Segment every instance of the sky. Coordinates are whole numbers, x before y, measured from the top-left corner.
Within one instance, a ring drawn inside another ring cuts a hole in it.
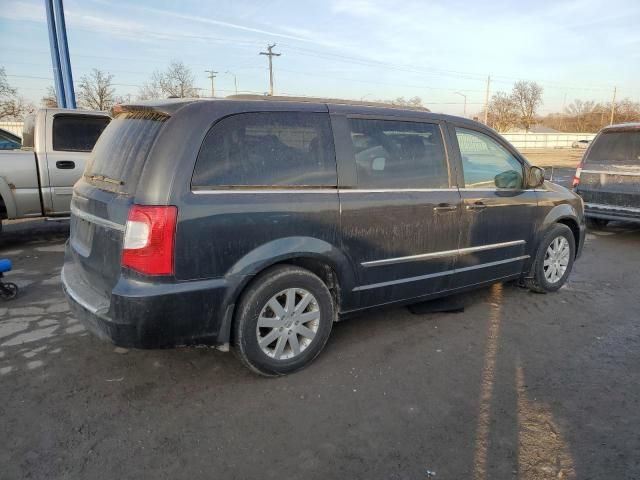
[[[510,90],[516,80],[538,81],[544,88],[544,103],[539,113],[558,111],[575,99],[610,101],[617,86],[617,97],[640,101],[640,0],[489,0],[482,2],[475,0],[357,0],[185,1],[64,0],[71,60],[75,83],[94,68],[113,73],[117,95],[134,97],[155,70],[164,70],[173,59],[183,61],[193,72],[202,95],[210,95],[210,82],[204,70],[217,70],[216,96],[233,95],[235,74],[240,92],[262,94],[268,91],[267,57],[258,55],[271,43],[278,45],[273,50],[283,55],[274,59],[275,94],[374,100],[419,96],[432,111],[463,115],[465,96],[467,116],[473,116],[482,108],[489,74],[491,93]],[[43,0],[0,0],[0,66],[4,66],[10,83],[27,99],[37,104],[53,81]]]

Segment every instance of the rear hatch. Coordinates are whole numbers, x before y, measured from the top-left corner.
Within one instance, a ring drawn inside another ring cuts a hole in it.
[[[107,307],[112,289],[119,279],[124,233],[129,209],[133,201],[140,176],[149,153],[168,116],[154,112],[137,110],[119,113],[101,135],[93,150],[82,178],[75,186],[71,206],[71,219],[70,238],[64,272],[66,283],[94,307]]]
[[[618,127],[606,130],[596,137],[593,144],[586,154],[581,166],[580,182],[576,189],[586,203],[617,207],[640,208],[640,127]]]

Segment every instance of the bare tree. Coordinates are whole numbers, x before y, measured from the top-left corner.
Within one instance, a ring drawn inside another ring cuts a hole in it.
[[[520,116],[520,122],[527,132],[529,131],[535,120],[537,110],[542,104],[542,100],[543,88],[535,82],[519,81],[514,84],[512,93],[512,97],[518,108]]]
[[[397,97],[394,99],[389,100],[387,99],[377,99],[372,102],[378,103],[382,103],[395,106],[404,107],[409,107],[418,108],[420,107],[425,108],[422,101],[421,97],[416,96],[409,98],[401,97]]]
[[[414,96],[414,97],[406,99],[403,97],[398,97],[390,102],[393,105],[401,106],[418,107],[423,107],[422,99],[418,96]]]
[[[17,90],[8,83],[4,67],[0,67],[0,119],[20,119],[27,111],[28,107],[23,98],[18,95]]]
[[[155,71],[152,76],[150,81],[143,86],[139,92],[138,98],[143,100],[167,97],[177,97],[181,98],[198,96],[198,90],[194,85],[195,79],[193,73],[183,62],[174,60],[170,64],[168,68],[165,72]]]
[[[615,110],[615,122],[618,123],[635,122],[640,121],[640,103],[634,102],[628,98],[626,98],[616,102]],[[611,108],[610,102],[606,107],[608,113]]]
[[[583,132],[588,131],[588,127],[592,122],[591,120],[599,106],[595,101],[583,101],[579,99],[576,99],[565,108],[565,112],[575,127],[574,127],[577,132]]]
[[[79,84],[79,91],[78,96],[80,105],[89,109],[101,111],[106,111],[110,109],[115,102],[113,83],[113,75],[109,73],[94,68],[91,73],[82,77]]]
[[[41,99],[41,103],[43,107],[50,108],[56,108],[58,105],[57,98],[55,90],[52,86],[48,86],[46,93]]]
[[[500,132],[505,132],[516,125],[520,117],[517,103],[512,97],[503,92],[498,92],[492,97],[488,107],[488,122],[491,127]]]

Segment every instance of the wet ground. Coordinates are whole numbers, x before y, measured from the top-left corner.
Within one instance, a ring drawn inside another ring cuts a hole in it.
[[[16,269],[8,276],[23,288],[18,299],[0,304],[0,478],[5,479],[165,479],[251,479],[255,478],[356,479],[640,479],[640,241],[640,229],[617,225],[588,235],[587,244],[568,285],[553,295],[536,295],[512,285],[497,285],[463,297],[465,313],[413,315],[403,308],[380,310],[337,324],[325,352],[308,369],[286,378],[264,379],[247,372],[231,354],[196,348],[148,351],[118,349],[91,336],[69,315],[58,279],[68,224],[38,222],[7,227],[0,240],[0,257],[11,257]]]

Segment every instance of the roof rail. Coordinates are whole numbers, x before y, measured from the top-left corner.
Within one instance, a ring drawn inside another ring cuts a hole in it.
[[[431,112],[428,108],[420,106],[413,106],[395,105],[391,103],[379,102],[362,101],[343,99],[315,97],[278,96],[242,94],[241,94],[239,95],[232,95],[225,97],[226,99],[239,100],[251,100],[274,101],[304,102],[313,103],[323,103],[345,105],[368,106],[373,107],[392,108],[406,110],[413,110],[427,112]]]

